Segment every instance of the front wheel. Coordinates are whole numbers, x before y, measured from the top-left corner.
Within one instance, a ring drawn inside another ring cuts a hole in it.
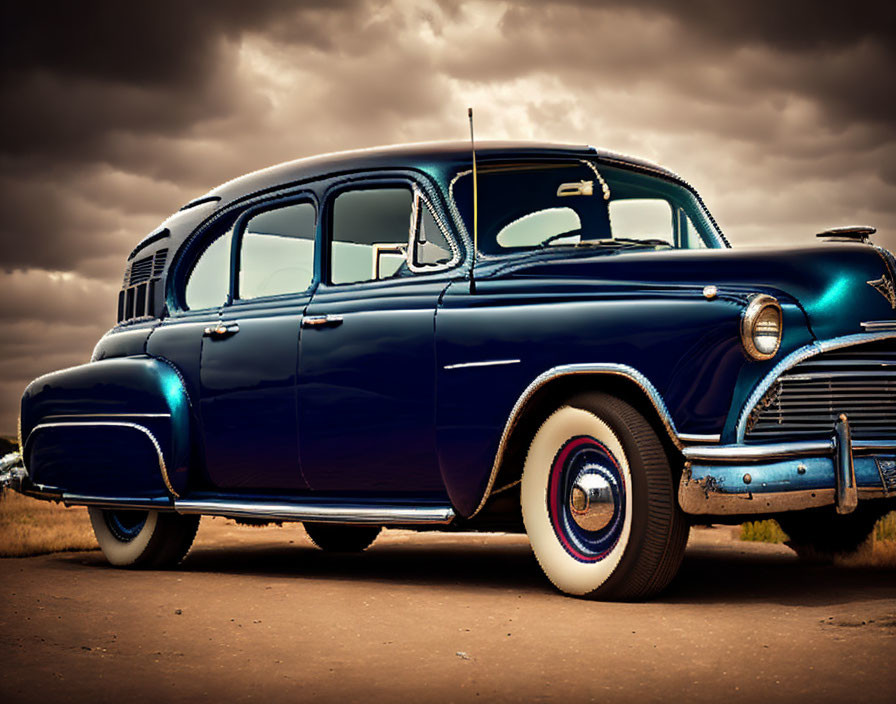
[[[521,487],[522,510],[525,527],[538,562],[552,583],[565,593],[599,599],[633,600],[651,597],[668,585],[680,566],[690,526],[677,504],[671,468],[661,442],[647,420],[629,404],[613,396],[595,393],[575,397],[548,417],[533,438],[524,465]]]
[[[189,550],[197,532],[200,517],[152,510],[117,510],[89,507],[88,511],[94,532],[100,547],[106,558],[113,565],[123,567],[160,569],[174,566],[180,562]]]

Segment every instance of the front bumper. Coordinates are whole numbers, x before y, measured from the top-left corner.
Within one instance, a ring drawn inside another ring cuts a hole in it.
[[[758,445],[736,444],[686,447],[683,451],[686,461],[679,488],[679,504],[686,513],[697,515],[745,515],[768,514],[834,505],[839,513],[851,513],[861,499],[896,498],[896,441],[852,441],[847,417],[841,415],[830,438],[812,441]]]

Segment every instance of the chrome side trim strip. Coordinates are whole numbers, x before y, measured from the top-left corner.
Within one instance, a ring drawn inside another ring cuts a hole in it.
[[[760,382],[749,397],[741,410],[736,427],[736,439],[738,443],[743,443],[746,433],[746,425],[751,411],[775,382],[783,373],[805,360],[825,352],[862,343],[890,339],[896,339],[896,331],[891,332],[859,333],[811,343],[796,350],[783,358]]]
[[[177,499],[174,503],[174,509],[180,514],[198,514],[237,517],[262,518],[287,521],[306,521],[349,524],[356,523],[384,525],[392,524],[407,525],[446,524],[451,523],[455,516],[454,510],[447,506],[431,507],[422,507],[387,505],[375,506],[306,504],[280,502],[252,502],[236,500]]]
[[[171,413],[87,413],[83,414],[62,414],[45,416],[46,419],[84,418],[171,418]]]
[[[679,441],[680,440],[685,443],[716,443],[720,442],[721,438],[720,434],[695,434],[682,433],[678,434]]]
[[[861,325],[864,329],[871,331],[880,330],[896,330],[896,320],[883,320],[881,321],[870,321],[862,322]]]
[[[516,401],[505,424],[485,491],[479,504],[470,516],[471,518],[480,512],[491,494],[510,434],[523,408],[537,390],[549,382],[559,377],[577,374],[605,374],[625,377],[637,384],[647,395],[661,419],[674,444],[681,450],[683,445],[676,430],[670,414],[660,394],[646,376],[632,367],[626,365],[611,363],[598,363],[594,364],[578,364],[562,365],[549,369],[533,380]]]
[[[115,508],[118,509],[162,509],[171,508],[170,504],[167,506],[158,499],[139,498],[131,497],[101,497],[77,494],[63,493],[62,498],[63,503],[67,506],[77,505]]]
[[[691,461],[699,460],[736,463],[743,462],[750,462],[817,454],[831,456],[834,450],[834,442],[830,439],[824,440],[787,443],[774,443],[762,445],[737,445],[695,446],[685,447],[682,452],[686,460]]]
[[[505,359],[503,360],[495,360],[461,363],[453,364],[444,366],[443,369],[448,370],[475,367],[481,367],[503,365],[516,364],[522,361],[519,359]]]
[[[149,439],[157,455],[161,476],[168,491],[175,497],[179,497],[170,482],[164,457],[160,446],[157,440],[150,430],[143,426],[136,423],[113,421],[97,421],[95,422],[59,422],[43,423],[34,427],[30,433],[26,445],[30,443],[36,432],[43,429],[55,427],[121,427],[131,429],[139,432]]]

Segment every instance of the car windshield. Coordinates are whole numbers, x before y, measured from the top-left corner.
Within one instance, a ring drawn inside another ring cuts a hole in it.
[[[478,251],[486,256],[557,247],[578,247],[618,249],[694,249],[723,247],[722,239],[705,210],[691,191],[671,181],[637,172],[582,160],[555,162],[489,164],[478,167]],[[460,173],[452,187],[452,196],[468,233],[473,234],[473,185],[471,172]]]

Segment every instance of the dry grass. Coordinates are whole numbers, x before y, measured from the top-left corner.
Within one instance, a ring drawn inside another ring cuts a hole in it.
[[[850,567],[896,567],[896,510],[886,515],[878,521],[868,541],[854,554],[835,557],[835,564]],[[775,520],[764,520],[744,523],[741,527],[740,540],[779,543],[785,542],[789,539]]]
[[[0,557],[22,557],[64,551],[98,549],[86,510],[82,507],[67,508],[60,504],[33,499],[8,490],[0,495]]]

